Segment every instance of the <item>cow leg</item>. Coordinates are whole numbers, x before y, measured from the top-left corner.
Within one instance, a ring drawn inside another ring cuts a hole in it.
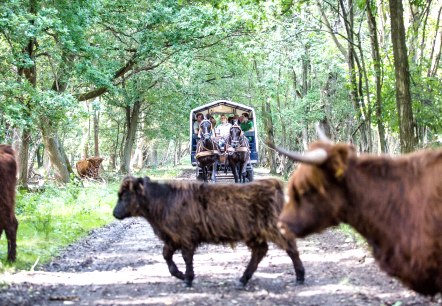
[[[254,242],[246,242],[247,246],[251,249],[252,255],[251,254],[251,259],[243,275],[240,279],[240,283],[241,283],[243,287],[245,286],[256,270],[260,262],[264,257],[266,254],[268,250],[268,245],[265,241],[260,243],[256,241],[252,241]]]
[[[8,256],[7,258],[9,262],[14,262],[16,259],[16,237],[18,225],[18,222],[15,216],[13,215],[11,219],[11,220],[10,224],[6,224],[5,231],[8,243]]]
[[[188,287],[192,287],[192,282],[194,278],[193,262],[193,258],[195,250],[195,248],[183,248],[182,250],[182,254],[186,267],[186,269],[184,277],[185,286]]]
[[[296,243],[293,239],[292,241],[288,241],[288,246],[286,250],[287,253],[291,259],[292,260],[296,275],[297,284],[303,284],[304,282],[305,270],[302,262],[299,256],[299,253],[297,249]]]
[[[184,280],[184,274],[180,271],[176,265],[173,260],[173,255],[176,250],[177,249],[168,244],[165,244],[163,248],[163,256],[166,261],[169,271],[171,275],[176,277],[179,279]]]

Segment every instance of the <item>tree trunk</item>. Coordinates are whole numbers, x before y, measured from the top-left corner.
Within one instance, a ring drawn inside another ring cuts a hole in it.
[[[266,141],[270,142],[270,143],[274,144],[274,133],[271,112],[270,97],[268,97],[265,91],[261,88],[260,93],[261,91],[261,97],[265,97],[261,103],[262,119],[264,124],[264,128],[266,137]],[[269,161],[270,171],[273,175],[277,173],[277,168],[276,155],[274,150],[268,150]],[[262,80],[256,59],[254,61],[254,67],[257,78],[259,84]]]
[[[391,36],[393,48],[396,82],[396,100],[397,104],[401,152],[405,153],[413,151],[416,145],[416,140],[413,129],[413,119],[412,104],[410,90],[410,78],[406,44],[405,41],[405,31],[403,17],[403,8],[401,0],[389,0],[391,18]]]
[[[374,73],[376,89],[375,109],[376,119],[377,124],[380,143],[380,148],[382,153],[387,153],[387,148],[385,134],[385,128],[383,123],[382,114],[382,79],[381,64],[381,60],[378,37],[377,34],[377,25],[376,20],[372,12],[373,7],[370,0],[367,0],[367,17],[369,30],[370,34],[372,54],[374,65]]]
[[[128,128],[127,133],[124,144],[123,152],[121,160],[120,171],[123,174],[129,174],[131,169],[130,168],[131,154],[135,140],[136,130],[137,132],[139,113],[140,115],[141,101],[136,101],[133,106],[131,111],[131,107],[129,106],[126,107],[126,123]]]
[[[158,145],[155,141],[152,145],[151,160],[151,164],[153,167],[157,167],[158,165]]]
[[[37,164],[37,168],[41,168],[43,165],[43,160],[44,148],[44,144],[40,143],[39,142],[36,152]]]
[[[35,62],[36,37],[32,37],[27,41],[27,45],[22,49],[23,58],[29,58],[26,62],[20,64],[17,71],[19,76],[25,78],[33,88],[36,88],[37,80],[37,72]],[[19,161],[18,166],[18,183],[27,188],[28,178],[28,162],[30,142],[31,135],[28,127],[25,127],[22,133],[22,138],[18,157]],[[35,16],[37,13],[37,0],[29,0],[29,14]],[[26,102],[26,98],[23,98],[23,104],[26,106],[25,111],[29,117],[31,112]],[[33,26],[35,21],[32,17],[29,22]],[[28,64],[32,62],[32,66]]]
[[[348,0],[348,12],[342,0],[339,1],[345,23],[345,27],[348,39],[348,52],[347,63],[349,72],[350,86],[350,96],[356,115],[360,131],[360,150],[364,152],[369,151],[369,143],[367,139],[367,130],[368,128],[365,121],[365,117],[363,111],[363,101],[362,92],[361,77],[359,74],[359,81],[358,81],[355,61],[357,60],[354,46],[356,45],[354,39],[354,16],[353,12],[354,8],[352,0]],[[360,66],[358,71],[362,70]]]
[[[118,151],[119,143],[120,127],[120,123],[121,122],[117,121],[117,131],[116,135],[117,135],[115,142],[113,145],[113,147],[112,151],[110,155],[109,168],[109,170],[113,170],[112,171],[116,169],[116,162]]]
[[[21,139],[21,143],[18,154],[18,184],[26,188],[28,187],[28,182],[29,172],[28,174],[29,166],[28,168],[29,153],[31,138],[31,134],[29,129],[25,128],[22,132]]]
[[[95,115],[93,116],[94,122],[94,156],[98,157],[100,156],[99,151],[99,110],[94,110],[93,114]]]
[[[65,158],[65,154],[60,150],[60,143],[58,137],[58,135],[51,130],[49,122],[47,122],[46,118],[41,118],[41,129],[46,151],[50,160],[51,164],[54,168],[56,180],[61,182],[68,183],[70,179],[69,171],[67,166],[68,162]]]
[[[442,5],[439,9],[438,14],[437,20],[435,28],[435,36],[433,40],[430,58],[430,64],[428,69],[427,76],[432,77],[436,75],[439,64],[441,54],[442,40],[442,30],[440,26],[440,21],[442,9]]]

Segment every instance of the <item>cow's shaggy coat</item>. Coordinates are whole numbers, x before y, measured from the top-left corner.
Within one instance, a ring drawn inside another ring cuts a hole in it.
[[[433,295],[442,291],[442,149],[422,151],[398,157],[364,155],[358,156],[351,145],[317,142],[311,145],[311,150],[302,156],[296,153],[278,149],[294,160],[307,162],[299,166],[289,181],[289,201],[280,216],[282,230],[290,230],[299,237],[322,231],[326,228],[344,222],[352,226],[365,238],[372,248],[373,254],[383,270],[402,281],[405,285],[422,294]],[[318,162],[314,160],[319,156]]]
[[[8,145],[0,144],[0,237],[4,230],[5,232],[8,243],[8,252],[7,259],[11,262],[15,261],[16,257],[16,239],[18,224],[15,214],[15,198],[16,180],[17,166],[13,149]]]
[[[85,178],[85,177],[89,178],[98,179],[99,177],[99,171],[103,158],[99,157],[88,157],[90,158],[83,159],[77,162],[76,164],[76,168],[78,173],[81,178]]]
[[[284,199],[282,183],[275,179],[262,180],[252,183],[243,185],[225,184],[207,184],[199,182],[179,181],[155,182],[146,177],[142,178],[126,177],[123,181],[118,196],[118,202],[114,210],[114,216],[118,219],[135,216],[142,216],[150,223],[155,233],[164,243],[163,254],[171,274],[176,277],[185,281],[186,286],[191,286],[194,278],[193,265],[193,256],[196,249],[201,243],[226,244],[232,244],[243,241],[251,250],[252,254],[251,259],[240,281],[242,285],[246,285],[269,248],[267,242],[272,242],[287,252],[293,262],[298,282],[302,283],[304,279],[304,269],[297,250],[295,240],[286,238],[281,234],[277,227],[277,219],[282,209]],[[180,248],[186,265],[186,270],[184,274],[179,271],[172,258],[174,252]]]

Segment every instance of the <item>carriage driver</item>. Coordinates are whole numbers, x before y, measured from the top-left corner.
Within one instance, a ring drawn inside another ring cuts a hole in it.
[[[224,114],[220,116],[221,122],[216,128],[215,131],[216,138],[219,144],[222,151],[224,151],[225,141],[226,137],[228,137],[230,133],[230,129],[232,126],[227,120],[227,118]]]

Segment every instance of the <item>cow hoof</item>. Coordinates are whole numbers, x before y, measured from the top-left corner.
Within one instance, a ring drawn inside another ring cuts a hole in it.
[[[297,279],[296,282],[297,285],[303,285],[304,283],[304,278],[300,279]]]
[[[236,282],[235,283],[235,289],[238,290],[245,290],[246,286],[246,283],[244,283],[240,280]]]
[[[184,287],[187,288],[192,288],[192,281],[184,281]]]

